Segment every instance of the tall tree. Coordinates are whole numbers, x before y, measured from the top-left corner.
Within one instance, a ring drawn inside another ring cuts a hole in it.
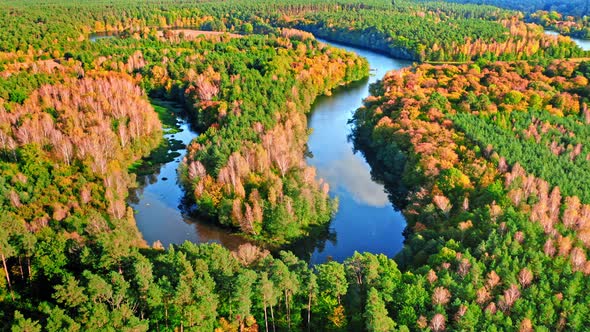
[[[277,303],[277,291],[274,286],[273,281],[269,280],[267,271],[260,274],[260,278],[258,286],[259,287],[259,291],[262,297],[266,332],[269,330],[267,308],[270,307],[271,316],[273,331],[275,331],[275,325],[273,308]]]
[[[233,316],[240,326],[240,330],[243,330],[246,319],[251,315],[252,301],[252,287],[256,279],[256,274],[251,270],[245,270],[239,274],[234,284],[233,290],[230,299],[232,306]]]
[[[372,332],[385,332],[392,331],[396,326],[395,322],[389,317],[383,300],[376,289],[372,287],[368,293],[367,301],[364,315],[366,326],[367,331]]]
[[[333,261],[317,267],[318,271],[318,284],[321,292],[328,296],[332,296],[337,299],[339,305],[341,302],[341,297],[347,293],[348,287],[344,265]]]
[[[3,268],[8,287],[8,288],[14,301],[14,296],[12,292],[12,285],[9,272],[8,266],[6,260],[14,255],[15,251],[9,242],[9,235],[8,231],[4,228],[0,227],[0,257],[2,260]]]

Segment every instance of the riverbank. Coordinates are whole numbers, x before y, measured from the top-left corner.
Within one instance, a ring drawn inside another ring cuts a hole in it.
[[[369,95],[369,86],[383,76],[387,71],[411,65],[410,62],[392,59],[379,53],[320,40],[318,41],[354,52],[367,59],[373,69],[371,77],[333,90],[330,96],[320,96],[314,102],[308,117],[308,127],[312,132],[307,142],[308,148],[313,156],[306,161],[316,168],[318,176],[324,178],[330,186],[330,196],[339,199],[340,208],[328,225],[310,229],[306,237],[285,248],[293,251],[301,258],[313,264],[331,259],[342,261],[356,251],[363,252],[384,253],[391,257],[401,250],[403,243],[404,217],[392,206],[382,185],[372,179],[371,170],[362,156],[354,153],[352,143],[347,139],[351,129],[347,123],[356,109],[362,105],[362,100]],[[182,154],[156,172],[143,178],[146,185],[138,190],[137,198],[131,205],[135,209],[138,227],[149,244],[159,240],[164,246],[190,241],[197,243],[218,242],[233,250],[247,241],[233,233],[231,229],[218,227],[198,218],[191,217],[183,204],[184,192],[178,183],[178,174],[176,170],[185,151],[178,151]],[[197,135],[183,118],[168,117],[165,123],[176,126],[179,132],[165,137],[187,144]],[[164,114],[179,114],[178,110]]]
[[[334,28],[328,29],[327,28],[304,24],[296,24],[297,28],[311,33],[317,38],[321,38],[332,42],[354,47],[358,47],[373,51],[378,53],[387,55],[396,59],[412,61],[420,61],[419,57],[411,51],[405,48],[392,45],[389,38],[383,33],[376,30],[368,31],[343,30]]]
[[[577,45],[585,51],[590,51],[590,40],[577,38],[570,36],[566,36],[568,37],[574,41]],[[559,32],[552,30],[545,29],[545,34],[550,35],[557,36],[561,35]]]
[[[131,190],[129,199],[129,203],[134,211],[137,226],[147,244],[166,247],[172,244],[181,244],[186,241],[197,243],[207,243],[214,242],[219,243],[231,250],[235,250],[247,241],[226,229],[191,216],[191,205],[185,201],[185,194],[180,184],[178,168],[186,152],[187,145],[199,135],[193,130],[187,121],[185,112],[182,106],[176,103],[159,99],[151,99],[152,104],[158,113],[163,124],[164,134],[162,142],[158,148],[136,165],[134,171],[137,177],[138,187]]]

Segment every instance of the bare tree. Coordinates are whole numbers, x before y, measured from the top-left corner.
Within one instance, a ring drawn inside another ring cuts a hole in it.
[[[435,314],[431,321],[430,326],[431,329],[435,332],[444,331],[445,329],[445,323],[446,319],[445,318],[442,314],[438,313],[436,314]]]
[[[445,305],[449,302],[451,295],[449,291],[446,288],[442,287],[436,287],[433,292],[432,299],[432,304],[435,305]]]
[[[529,269],[525,268],[524,268],[519,272],[518,279],[518,280],[520,284],[523,288],[527,287],[531,283],[533,279],[533,275],[531,271]]]

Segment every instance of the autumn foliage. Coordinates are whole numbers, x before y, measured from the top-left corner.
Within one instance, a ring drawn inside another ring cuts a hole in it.
[[[27,196],[25,188],[36,181],[31,179],[43,175],[39,173],[26,174],[26,168],[14,173],[12,168],[6,168],[5,177],[17,179],[15,190],[8,191],[9,203],[7,208],[29,221],[31,229],[38,230],[50,220],[60,221],[88,205],[100,207],[106,204],[107,210],[112,217],[120,219],[125,217],[127,212],[125,200],[127,196],[128,187],[133,185],[134,179],[126,172],[131,162],[148,153],[157,143],[161,132],[159,120],[142,91],[128,77],[112,74],[108,76],[71,80],[59,85],[44,85],[32,93],[23,105],[10,105],[10,111],[0,105],[0,140],[5,163],[23,165],[34,161],[55,164],[62,182],[57,186],[74,186],[66,191],[72,196],[63,196],[63,200],[52,203],[45,202],[44,195],[51,195],[52,186],[48,185],[35,195]],[[64,175],[78,169],[79,175]]]
[[[315,169],[305,164],[305,145],[308,133],[306,113],[315,97],[339,85],[364,75],[365,63],[349,55],[322,45],[304,34],[291,30],[283,30],[285,35],[294,39],[280,38],[276,41],[286,49],[285,55],[262,66],[257,74],[242,72],[225,79],[210,66],[201,74],[191,74],[184,93],[192,106],[191,115],[198,127],[206,131],[188,147],[189,152],[183,167],[185,182],[190,189],[202,214],[215,218],[225,225],[233,227],[248,235],[276,243],[288,242],[306,233],[311,226],[323,224],[329,220],[334,210],[334,204],[328,195],[329,185],[316,177]],[[220,87],[230,85],[234,91],[224,93]],[[260,75],[257,88],[251,85],[256,75]],[[337,54],[345,57],[345,61],[332,57]],[[249,94],[234,94],[235,91],[248,91]],[[284,91],[285,95],[279,95],[272,91]],[[267,48],[260,48],[258,52],[268,52]]]
[[[404,207],[412,234],[408,238],[408,245],[400,255],[400,262],[409,266],[430,265],[424,276],[430,285],[432,305],[440,307],[453,302],[453,297],[468,283],[473,290],[469,296],[478,307],[468,306],[459,313],[446,309],[446,315],[417,318],[418,325],[438,329],[463,326],[471,310],[506,317],[521,317],[524,329],[546,320],[523,316],[520,309],[537,299],[529,290],[535,285],[542,284],[553,290],[559,289],[558,284],[539,279],[548,274],[571,280],[586,277],[588,273],[586,216],[587,208],[585,143],[587,120],[587,63],[571,61],[553,61],[546,67],[527,62],[518,61],[455,65],[417,65],[412,68],[391,72],[372,88],[373,95],[365,100],[365,106],[355,113],[355,144],[369,156],[374,167],[389,166],[398,173],[381,175],[386,182],[401,183],[406,187]],[[453,289],[447,282],[441,284],[441,274],[449,275],[459,286]]]

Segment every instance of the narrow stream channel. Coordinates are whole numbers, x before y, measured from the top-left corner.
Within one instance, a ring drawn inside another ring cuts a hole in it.
[[[173,160],[162,165],[156,173],[144,176],[138,176],[139,187],[130,196],[129,203],[134,210],[137,225],[144,238],[151,245],[158,240],[166,247],[171,244],[181,244],[186,241],[197,243],[217,242],[230,249],[235,249],[245,242],[242,238],[229,232],[225,229],[212,224],[195,219],[189,216],[183,203],[184,191],[179,181],[177,170],[183,157],[186,153],[186,146],[198,135],[184,118],[178,116],[177,123],[178,129],[176,133],[169,133],[164,135],[164,139],[180,141],[182,147],[172,150],[180,155]],[[166,106],[169,111],[181,106],[168,103],[160,106]]]
[[[406,221],[401,213],[394,210],[382,185],[371,179],[370,168],[362,155],[353,153],[353,147],[348,138],[351,129],[348,121],[369,94],[369,85],[384,76],[387,71],[410,66],[411,62],[396,60],[374,52],[339,44],[327,43],[334,46],[346,49],[367,58],[372,69],[370,78],[336,90],[333,95],[318,98],[309,117],[309,125],[313,130],[308,143],[313,156],[307,161],[318,169],[318,176],[327,180],[331,187],[331,195],[339,198],[339,210],[326,231],[294,244],[287,248],[312,264],[324,262],[329,259],[341,261],[350,256],[356,251],[363,252],[382,253],[392,257],[401,250],[404,238],[402,234]],[[146,176],[130,200],[130,204],[136,212],[137,226],[149,244],[159,241],[165,246],[189,241],[197,243],[218,242],[232,250],[243,243],[243,239],[211,224],[192,219],[184,213],[182,207],[183,191],[178,182],[177,169],[185,150],[178,150],[181,156],[161,167],[159,173]],[[184,120],[179,119],[181,132],[166,135],[166,139],[178,139],[186,146],[197,135]]]

